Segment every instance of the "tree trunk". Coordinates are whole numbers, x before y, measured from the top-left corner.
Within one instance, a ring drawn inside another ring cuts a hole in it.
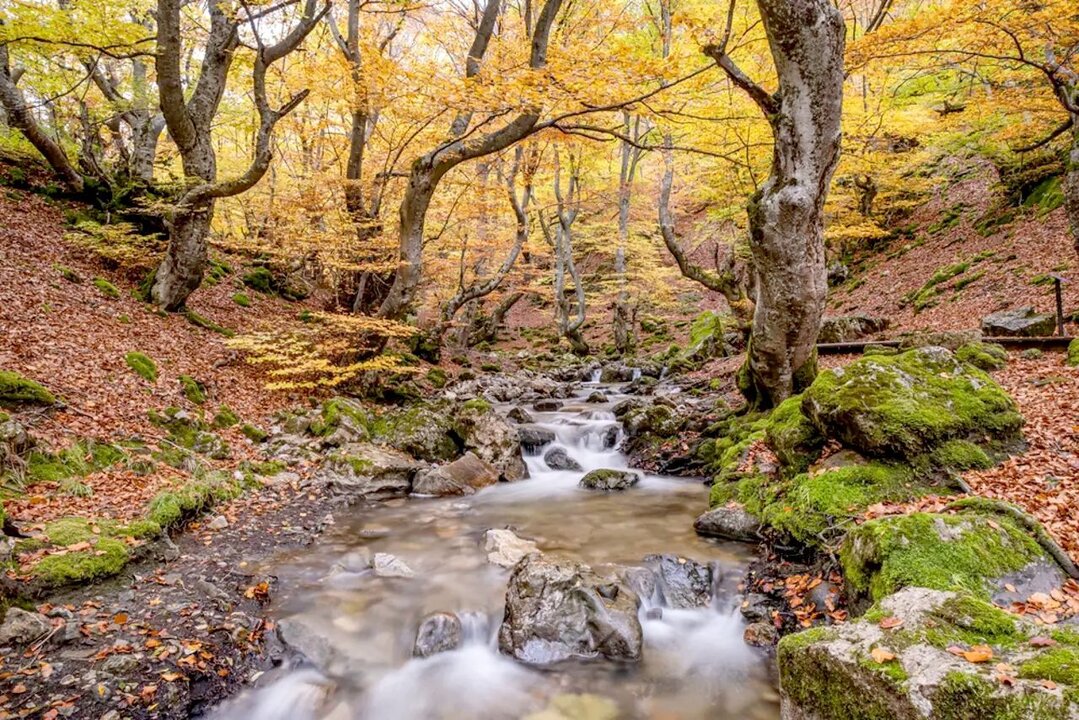
[[[400,207],[398,232],[399,242],[398,266],[396,270],[393,283],[379,310],[379,315],[386,318],[402,319],[411,308],[422,278],[422,257],[424,224],[433,193],[441,174],[437,176],[428,155],[416,160],[412,167],[407,188]]]
[[[499,330],[503,324],[506,314],[526,295],[520,291],[516,291],[503,298],[495,307],[489,317],[476,319],[473,323],[473,329],[468,338],[468,346],[474,346],[482,342],[493,342],[497,339]]]
[[[1079,256],[1079,113],[1072,113],[1072,142],[1064,182],[1064,191],[1065,201],[1075,252]]]
[[[826,301],[827,286],[823,218],[824,204],[840,153],[844,68],[845,27],[842,15],[829,0],[757,0],[779,80],[779,91],[771,96],[736,67],[724,50],[707,49],[736,85],[748,93],[769,119],[775,140],[771,175],[748,205],[751,244],[757,288],[752,337],[739,385],[749,401],[759,407],[772,407],[803,389],[816,376],[816,342]]]
[[[201,283],[205,269],[207,254],[207,239],[213,215],[213,202],[206,206],[190,211],[176,213],[169,225],[169,242],[166,256],[156,272],[150,295],[156,304],[170,312],[182,309],[187,298]]]

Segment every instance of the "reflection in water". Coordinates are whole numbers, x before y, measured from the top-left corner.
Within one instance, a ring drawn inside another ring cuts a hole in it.
[[[336,514],[337,527],[314,546],[276,559],[273,570],[280,580],[276,609],[320,669],[289,669],[217,710],[214,720],[453,720],[526,718],[548,706],[552,697],[568,693],[590,693],[617,703],[619,718],[775,720],[779,713],[766,659],[742,642],[743,624],[734,590],[749,553],[744,547],[701,539],[692,531],[692,521],[706,499],[699,482],[647,475],[630,491],[607,494],[581,490],[577,483],[589,469],[626,467],[626,457],[616,450],[622,432],[610,408],[622,398],[613,392],[605,405],[572,400],[559,412],[535,413],[536,422],[554,432],[559,445],[583,468],[579,472],[548,469],[541,453],[526,457],[530,480],[494,486],[466,498],[416,499],[357,505]],[[661,597],[643,598],[640,613],[645,639],[644,659],[635,667],[606,662],[573,662],[542,669],[526,667],[498,653],[496,639],[509,571],[487,562],[483,548],[484,530],[498,527],[535,541],[549,559],[589,563],[638,565],[649,554],[672,554],[712,564],[717,576],[716,597],[711,608],[687,610],[664,607]],[[460,649],[422,659],[411,659],[412,644],[421,618],[434,611],[455,611],[463,620],[466,641]],[[373,553],[392,553],[416,572],[413,578],[377,578],[366,566]]]

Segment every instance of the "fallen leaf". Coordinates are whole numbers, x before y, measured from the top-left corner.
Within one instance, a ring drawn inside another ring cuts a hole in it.
[[[974,663],[980,663],[987,662],[993,658],[993,652],[991,648],[984,645],[975,645],[968,651],[962,652],[962,656],[969,662]]]
[[[880,620],[879,626],[883,629],[893,629],[903,625],[903,619],[894,616],[890,616]]]
[[[878,664],[882,664],[895,659],[895,654],[887,649],[879,646],[871,649],[871,655]]]

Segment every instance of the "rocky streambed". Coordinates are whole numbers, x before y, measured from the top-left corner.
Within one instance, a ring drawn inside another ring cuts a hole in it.
[[[698,480],[665,477],[632,470],[619,450],[622,428],[612,409],[625,399],[618,387],[583,382],[568,397],[500,406],[522,421],[527,478],[461,491],[462,484],[437,485],[452,496],[364,502],[335,514],[335,527],[309,548],[269,560],[278,579],[274,607],[279,635],[290,650],[287,663],[259,679],[258,686],[214,711],[215,718],[637,718],[776,718],[780,713],[768,655],[744,644],[738,585],[753,549],[748,546],[701,538],[692,529],[706,493]]]

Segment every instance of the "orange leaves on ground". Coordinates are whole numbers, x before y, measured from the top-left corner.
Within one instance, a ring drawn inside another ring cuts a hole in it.
[[[963,658],[969,662],[974,663],[984,663],[993,659],[994,655],[992,648],[986,645],[976,645],[966,650],[958,646],[953,645],[947,648],[947,651],[952,654]]]
[[[893,652],[886,648],[878,646],[872,649],[870,654],[875,662],[882,664],[894,660],[896,657]]]
[[[893,629],[899,627],[903,624],[903,620],[894,616],[890,616],[880,620],[879,627],[883,629]]]

